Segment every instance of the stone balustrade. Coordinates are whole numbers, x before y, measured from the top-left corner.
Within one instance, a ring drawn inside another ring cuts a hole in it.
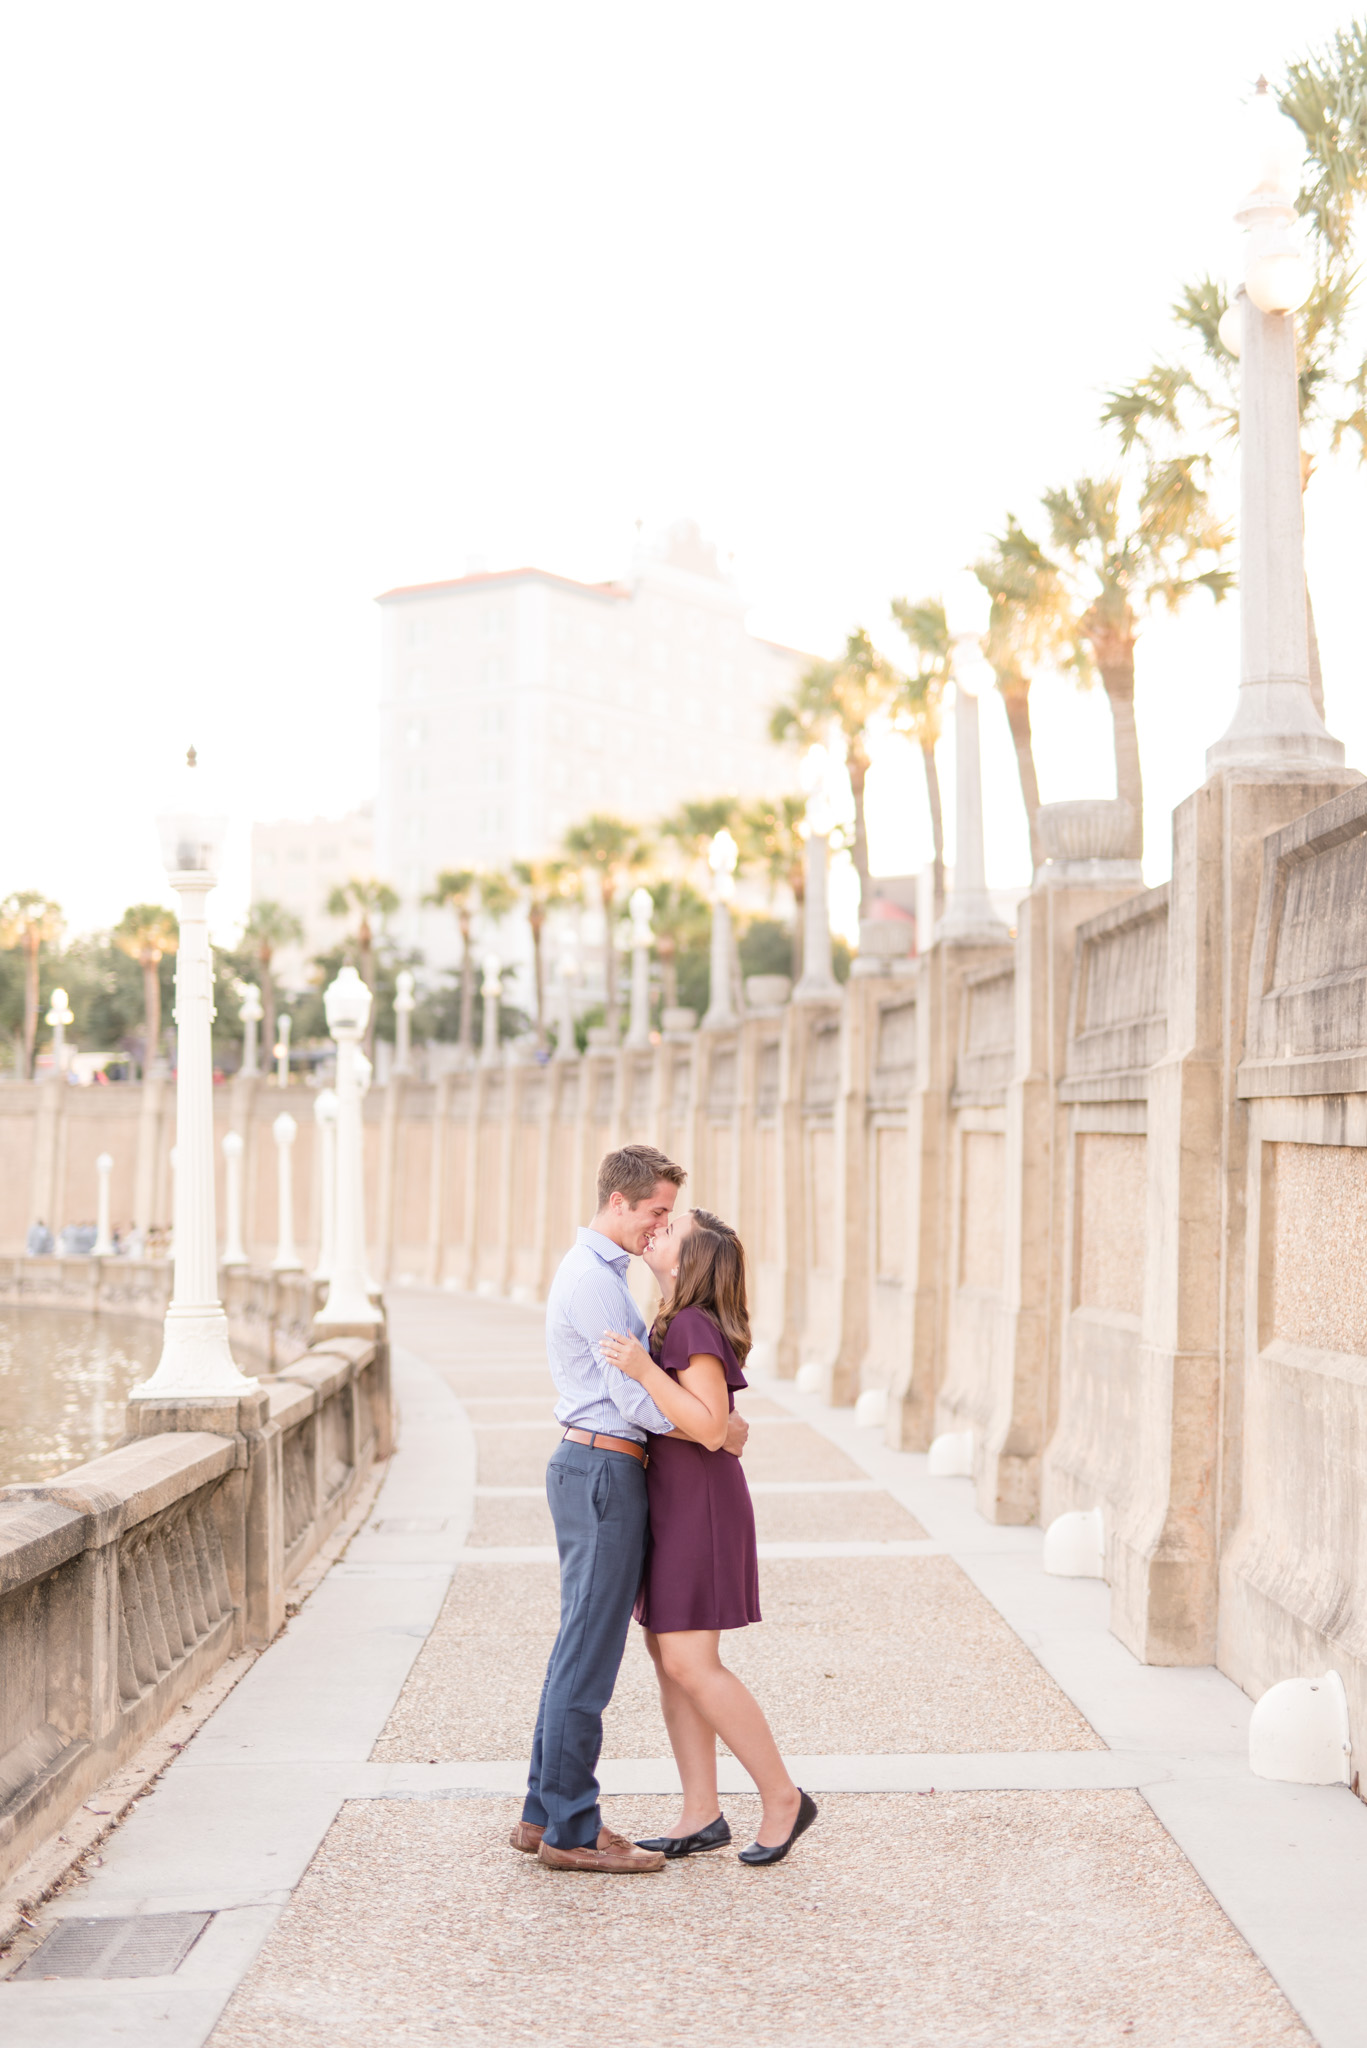
[[[287,1590],[347,1513],[375,1463],[393,1449],[387,1341],[339,1336],[317,1344],[238,1402],[130,1403],[129,1423],[137,1433],[114,1450],[51,1481],[0,1488],[0,1630],[5,1682],[0,1688],[0,1879],[142,1744],[232,1654],[270,1642],[284,1619]]]

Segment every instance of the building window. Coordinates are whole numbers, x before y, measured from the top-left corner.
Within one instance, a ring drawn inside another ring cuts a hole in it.
[[[335,863],[339,860],[340,849],[335,844],[319,848],[318,858],[321,863]]]
[[[426,694],[428,683],[427,671],[422,668],[416,668],[409,671],[408,678],[408,693],[414,697],[421,697]]]
[[[483,669],[483,679],[486,684],[493,685],[500,685],[504,679],[504,665],[498,657],[491,657],[484,662]]]
[[[412,618],[407,623],[406,639],[409,645],[414,646],[426,644],[428,637],[428,622],[421,618]]]
[[[308,850],[305,846],[296,845],[289,849],[287,858],[291,865],[300,865],[306,863],[308,859]]]
[[[499,704],[487,704],[480,707],[479,716],[479,730],[482,735],[487,736],[501,734],[506,728],[506,706]]]
[[[415,748],[422,744],[426,736],[426,726],[420,721],[413,721],[407,727],[405,733],[405,741],[408,747]]]
[[[554,639],[559,642],[563,642],[567,639],[569,623],[565,613],[555,612],[552,617],[552,631]]]
[[[494,608],[485,611],[483,618],[483,632],[485,638],[495,638],[501,636],[505,627],[505,615],[501,609]]]
[[[425,833],[425,822],[421,817],[415,816],[408,819],[407,832],[407,841],[410,847],[419,847],[423,844]]]
[[[407,788],[410,794],[419,794],[425,789],[425,769],[420,766],[409,767],[406,778]]]
[[[668,644],[660,639],[652,643],[652,665],[658,672],[666,669],[668,665]]]
[[[500,785],[506,781],[506,762],[503,757],[487,757],[482,764],[481,778],[486,786]]]
[[[479,828],[482,835],[489,836],[502,832],[505,828],[505,811],[499,806],[486,806],[481,809],[479,815]]]

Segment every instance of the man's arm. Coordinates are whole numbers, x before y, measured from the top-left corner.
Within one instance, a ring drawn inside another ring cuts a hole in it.
[[[608,1365],[599,1346],[604,1330],[620,1327],[624,1320],[622,1300],[627,1290],[618,1286],[612,1273],[600,1268],[597,1272],[586,1272],[572,1291],[566,1310],[567,1318],[589,1348],[602,1394],[629,1420],[650,1434],[664,1435],[674,1431],[674,1424],[663,1414],[643,1388]]]

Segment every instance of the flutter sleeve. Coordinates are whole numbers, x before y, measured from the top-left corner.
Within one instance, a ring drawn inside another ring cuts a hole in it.
[[[747,1384],[732,1347],[710,1316],[702,1309],[688,1308],[680,1311],[672,1320],[666,1334],[660,1362],[665,1369],[677,1372],[688,1367],[690,1356],[704,1354],[718,1357],[723,1364],[728,1388],[734,1392],[745,1389]]]

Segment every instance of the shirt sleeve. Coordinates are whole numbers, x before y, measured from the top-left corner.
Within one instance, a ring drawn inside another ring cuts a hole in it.
[[[567,1318],[588,1349],[592,1363],[588,1370],[597,1377],[603,1395],[627,1418],[652,1435],[671,1433],[674,1427],[639,1383],[606,1362],[599,1347],[602,1336],[608,1329],[625,1329],[641,1338],[645,1326],[638,1311],[628,1316],[630,1301],[610,1270],[601,1267],[585,1273],[574,1288],[566,1308]]]

